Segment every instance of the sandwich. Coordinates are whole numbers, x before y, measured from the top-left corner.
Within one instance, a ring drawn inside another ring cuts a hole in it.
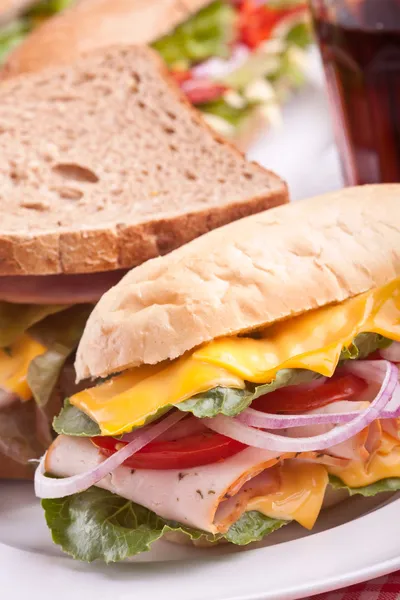
[[[3,78],[37,70],[50,65],[63,64],[74,61],[82,52],[119,43],[151,44],[163,58],[176,81],[192,103],[201,111],[209,124],[221,134],[236,141],[241,148],[245,148],[264,124],[280,122],[280,106],[292,91],[303,83],[307,61],[304,50],[311,44],[311,36],[307,3],[302,0],[273,0],[262,2],[255,0],[187,0],[183,2],[175,0],[82,0],[40,27],[8,57],[3,72]]]
[[[28,34],[45,21],[71,4],[75,0],[0,0],[0,65],[4,62],[12,50],[22,43]]]
[[[0,210],[0,476],[16,477],[34,472],[26,463],[42,454],[51,441],[51,418],[59,412],[64,397],[75,392],[73,356],[87,319],[96,301],[131,268],[150,258],[163,254],[218,226],[287,201],[286,184],[275,175],[248,161],[235,149],[215,135],[204,123],[170,79],[160,58],[150,48],[130,46],[98,51],[79,60],[73,65],[14,79],[2,85],[0,93],[0,152],[2,156]]]
[[[400,358],[400,185],[351,188],[253,215],[209,233],[167,255],[133,269],[100,300],[90,317],[78,348],[75,365],[78,380],[92,380],[97,384],[68,398],[53,426],[59,435],[41,461],[35,475],[36,494],[41,499],[53,540],[72,556],[82,560],[119,561],[148,550],[161,536],[203,544],[222,542],[244,545],[261,539],[293,521],[311,530],[322,508],[352,494],[367,496],[400,489],[400,395],[397,364]]]

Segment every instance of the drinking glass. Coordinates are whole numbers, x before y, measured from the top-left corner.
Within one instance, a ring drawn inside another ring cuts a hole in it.
[[[386,182],[400,182],[400,0],[310,0],[314,23],[324,67],[334,124],[336,141],[338,146],[343,174],[346,184],[351,185]]]

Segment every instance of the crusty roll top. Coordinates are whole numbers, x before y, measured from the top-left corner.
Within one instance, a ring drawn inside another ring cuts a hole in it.
[[[100,300],[89,320],[78,350],[76,365],[78,378],[103,376],[131,366],[157,363],[166,359],[173,359],[198,345],[218,337],[260,327],[364,292],[400,276],[400,184],[351,188],[267,211],[241,220],[209,233],[164,257],[155,259],[132,270]]]

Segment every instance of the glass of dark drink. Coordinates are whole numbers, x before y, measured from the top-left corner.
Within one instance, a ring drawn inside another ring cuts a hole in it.
[[[334,121],[336,139],[340,155],[342,169],[346,184],[351,185],[386,182],[400,182],[400,0],[310,0],[317,35],[323,60]]]

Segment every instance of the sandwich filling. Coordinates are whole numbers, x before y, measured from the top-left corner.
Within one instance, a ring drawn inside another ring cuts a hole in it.
[[[78,344],[88,317],[92,309],[92,305],[86,304],[71,306],[51,304],[47,305],[0,303],[0,453],[21,464],[25,464],[32,459],[40,457],[53,439],[50,423],[59,410],[63,397],[70,392],[74,384],[61,374],[67,374],[69,362]]]
[[[367,496],[400,488],[400,393],[397,364],[400,360],[400,279],[335,305],[317,309],[260,330],[224,338],[194,349],[179,359],[154,366],[138,367],[111,377],[70,397],[53,425],[60,435],[42,460],[36,474],[36,494],[42,498],[48,524],[57,544],[78,559],[117,561],[149,549],[152,543],[170,531],[178,531],[193,539],[213,542],[222,539],[241,545],[256,541],[293,520],[311,530],[322,508],[329,487]]]
[[[188,98],[201,112],[210,125],[225,137],[234,137],[244,129],[249,116],[256,111],[265,123],[275,125],[280,122],[280,107],[290,94],[304,82],[307,61],[305,51],[312,41],[307,4],[302,0],[272,0],[264,2],[253,0],[228,1],[224,0],[215,0],[186,22],[176,28],[174,32],[157,41],[153,45],[168,65],[175,79]]]
[[[256,0],[214,0],[167,35],[155,41],[152,45],[165,61],[172,75],[192,104],[201,111],[209,124],[221,134],[227,137],[237,136],[245,129],[248,118],[255,111],[265,123],[275,124],[280,122],[280,106],[292,91],[301,86],[304,81],[306,62],[305,50],[312,42],[307,3],[303,0],[271,0],[263,3]],[[75,0],[42,0],[15,21],[0,29],[0,64],[5,61],[13,49],[38,25],[44,20],[72,4]]]

